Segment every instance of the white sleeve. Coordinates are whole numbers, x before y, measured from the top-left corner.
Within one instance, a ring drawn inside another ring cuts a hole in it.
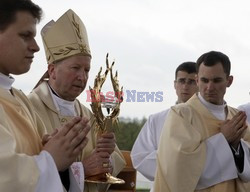
[[[241,145],[243,149],[244,153],[244,168],[242,172],[243,173],[238,173],[239,176],[241,180],[245,182],[249,182],[250,180],[250,158],[249,149],[250,147],[248,143],[241,139]]]
[[[34,157],[37,164],[39,168],[40,172],[39,179],[36,188],[35,192],[59,192],[63,192],[63,189],[59,174],[56,166],[54,161],[52,157],[48,152],[43,150],[40,154]]]
[[[148,179],[152,181],[154,180],[154,177],[156,169],[156,150],[157,152],[156,142],[151,134],[150,130],[151,126],[149,121],[147,121],[141,130],[135,142],[131,151],[131,159],[134,167],[144,176]]]
[[[160,137],[163,125],[166,117],[167,111],[162,112],[149,117],[148,121],[145,124],[141,130],[137,138],[131,151],[131,159],[134,167],[144,176],[151,181],[155,180],[154,179],[155,174],[156,170],[156,157],[158,146],[158,144]]]
[[[225,181],[237,178],[238,177],[238,173],[237,169],[231,149],[228,143],[222,133],[219,133],[211,137],[206,140],[206,162],[201,176],[197,185],[196,189],[203,189],[222,182]]]
[[[84,180],[85,176],[84,175],[84,171],[83,167],[82,162],[74,162],[70,167],[69,171],[70,181],[70,187],[69,192],[80,192],[84,191]]]

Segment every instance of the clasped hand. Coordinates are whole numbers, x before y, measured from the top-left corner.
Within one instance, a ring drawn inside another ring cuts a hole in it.
[[[240,140],[244,135],[245,131],[247,128],[248,127],[246,121],[247,116],[246,116],[245,112],[241,111],[239,111],[231,120],[227,120],[222,123],[220,128],[221,132],[224,136],[230,145],[236,149],[238,147]]]
[[[45,135],[43,138],[42,142],[44,146],[43,145],[43,150],[45,150],[50,153],[51,157],[52,156],[59,171],[62,171],[68,168],[74,161],[83,149],[87,144],[88,140],[87,135],[90,129],[90,127],[88,123],[89,120],[87,118],[75,117],[75,118],[58,130],[56,130],[50,135]]]

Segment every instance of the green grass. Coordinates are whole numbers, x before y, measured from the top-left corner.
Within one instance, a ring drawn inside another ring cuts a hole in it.
[[[151,190],[149,189],[136,189],[136,192],[149,192]]]

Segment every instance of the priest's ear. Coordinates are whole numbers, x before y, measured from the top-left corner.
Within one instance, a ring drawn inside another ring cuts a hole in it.
[[[231,75],[227,77],[227,87],[230,87],[233,81],[233,76]]]
[[[48,70],[49,78],[55,79],[56,78],[55,69],[55,64],[54,63],[50,63],[49,65],[48,63]]]

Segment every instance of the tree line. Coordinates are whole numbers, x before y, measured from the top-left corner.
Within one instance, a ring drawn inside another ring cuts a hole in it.
[[[131,151],[131,150],[136,139],[141,129],[145,123],[147,119],[145,117],[141,119],[133,118],[135,119],[128,118],[124,118],[120,117],[119,120],[118,127],[115,132],[117,144],[120,150],[127,150]]]

